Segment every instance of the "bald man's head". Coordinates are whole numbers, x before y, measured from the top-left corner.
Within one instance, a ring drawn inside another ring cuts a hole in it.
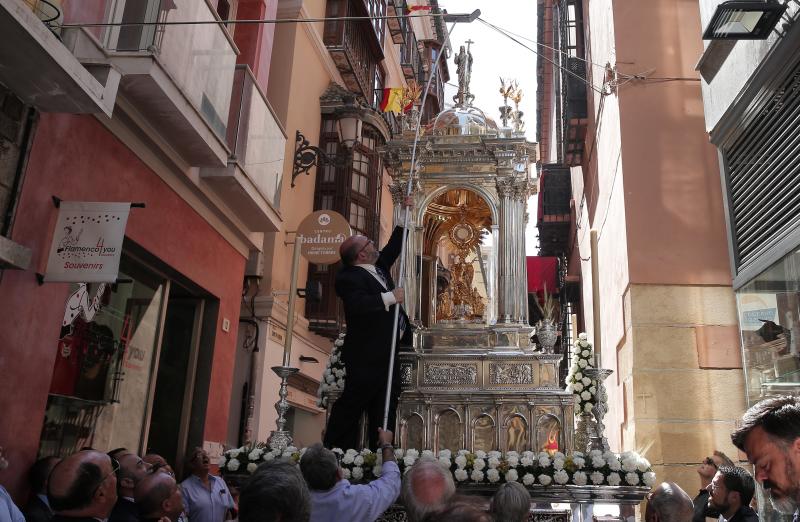
[[[658,486],[648,495],[645,513],[645,522],[684,522],[692,519],[693,513],[693,504],[691,498],[676,484],[672,482],[664,482]]]
[[[437,460],[429,457],[422,457],[412,467],[403,479],[401,496],[409,518],[413,522],[419,522],[429,514],[444,507],[456,491],[451,473],[443,468]]]
[[[175,522],[184,509],[181,492],[174,478],[166,473],[154,473],[142,479],[135,487],[134,498],[141,518],[160,518],[166,516]]]
[[[71,516],[84,516],[102,518],[107,518],[117,500],[117,483],[115,473],[118,464],[112,464],[112,459],[106,454],[92,450],[76,453],[64,459],[53,468],[48,481],[48,499],[54,512]]]

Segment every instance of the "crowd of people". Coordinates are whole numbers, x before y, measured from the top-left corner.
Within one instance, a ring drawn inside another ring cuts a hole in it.
[[[751,506],[755,491],[755,481],[760,482],[774,509],[780,513],[793,516],[793,522],[800,522],[800,473],[800,398],[791,396],[779,396],[764,400],[751,407],[743,416],[741,423],[731,435],[732,443],[746,455],[753,468],[753,474],[735,464],[723,453],[717,452],[703,460],[697,471],[703,486],[694,500],[674,482],[665,482],[654,488],[648,496],[645,517],[645,522],[703,522],[709,519],[725,522],[752,522],[760,520],[758,514]]]
[[[374,521],[400,499],[410,522],[449,521],[497,521],[520,522],[528,519],[531,501],[527,488],[516,482],[503,483],[487,505],[484,499],[457,494],[452,474],[433,458],[419,458],[403,477],[395,460],[392,432],[379,430],[378,442],[383,461],[381,477],[367,484],[354,485],[344,478],[338,454],[317,443],[304,452],[298,465],[289,459],[277,459],[260,465],[239,492],[238,503],[224,480],[210,473],[210,457],[202,448],[195,448],[187,457],[188,477],[178,484],[173,470],[163,457],[153,454],[140,456],[122,447],[107,453],[88,448],[62,459],[50,456],[37,461],[29,471],[31,494],[28,503],[20,510],[0,486],[0,522],[223,522],[233,519],[241,522]],[[794,515],[794,522],[799,522],[800,487],[800,398],[784,396],[767,399],[749,409],[731,436],[733,444],[747,455],[755,473],[751,474],[718,451],[704,460],[698,470],[703,487],[694,500],[675,483],[665,481],[648,494],[644,517],[647,522],[698,522],[710,518],[725,522],[757,522],[758,514],[750,507],[758,480],[777,511]]]

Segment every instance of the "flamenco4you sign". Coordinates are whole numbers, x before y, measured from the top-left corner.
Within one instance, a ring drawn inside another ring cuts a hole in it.
[[[115,282],[117,278],[125,230],[131,205],[130,203],[86,202],[75,202],[61,201],[59,207],[59,214],[48,258],[44,281],[55,282]]]

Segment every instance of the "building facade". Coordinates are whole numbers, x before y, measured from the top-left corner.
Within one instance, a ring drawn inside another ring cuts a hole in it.
[[[646,2],[593,2],[544,0],[540,2],[539,47],[538,137],[543,166],[539,228],[543,252],[564,259],[563,287],[577,331],[586,329],[600,352],[603,366],[614,371],[607,383],[610,410],[605,421],[612,450],[639,450],[651,461],[660,480],[675,480],[690,494],[701,487],[695,466],[715,449],[737,457],[728,435],[745,407],[737,316],[726,242],[725,214],[714,147],[708,143],[703,118],[700,78],[693,68],[702,53],[699,12],[695,4],[670,0]],[[594,295],[599,296],[599,332],[594,329]],[[598,264],[598,281],[592,281],[592,262]],[[571,199],[564,203],[563,186],[571,188]],[[591,248],[592,230],[597,232],[597,250]]]
[[[796,119],[800,97],[798,93],[800,34],[797,5],[789,3],[774,28],[761,40],[706,40],[697,68],[701,77],[706,131],[718,154],[733,286],[735,292],[744,367],[745,389],[743,395],[748,406],[772,395],[798,393],[798,337],[800,325],[800,304],[798,300],[798,247],[800,243],[800,221],[796,194],[799,189]],[[701,30],[708,27],[720,1],[701,1]],[[761,501],[763,520],[782,520],[777,513],[767,513],[770,503]]]

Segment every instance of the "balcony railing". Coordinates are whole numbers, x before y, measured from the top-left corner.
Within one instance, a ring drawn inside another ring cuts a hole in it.
[[[218,137],[224,139],[237,51],[222,24],[192,23],[217,21],[216,14],[206,0],[118,0],[114,2],[72,2],[65,12],[65,23],[87,23],[98,22],[124,24],[108,27],[87,29],[106,50],[112,52],[112,58],[148,55],[156,59],[167,74]],[[123,74],[138,74],[138,68],[123,70]],[[160,25],[172,21],[183,23],[180,25]],[[108,4],[102,9],[98,4]],[[136,25],[141,23],[154,25]]]
[[[234,74],[231,108],[228,121],[227,143],[233,154],[232,158],[240,167],[271,206],[275,209],[279,209],[286,140],[285,133],[249,67],[245,65],[238,65]]]
[[[542,171],[541,185],[539,198],[538,222],[540,249],[540,255],[560,255],[566,251],[569,241],[569,231],[572,219],[571,210],[571,186],[570,171],[568,167],[563,165],[544,165]]]
[[[411,29],[406,35],[405,41],[400,48],[400,61],[404,76],[408,80],[420,81],[421,64],[422,58],[418,48],[416,37]]]
[[[366,14],[356,9],[354,0],[328,0],[326,14],[329,20],[325,22],[323,40],[340,72],[348,90],[362,95],[368,100],[372,99],[375,68],[383,58],[383,52],[376,39],[374,27],[366,20],[332,20],[331,18],[362,16]]]
[[[405,36],[407,32],[409,23],[407,18],[403,17],[404,18],[390,18],[386,21],[394,44],[402,44],[405,40]],[[388,0],[388,11],[391,16],[404,16],[406,8],[406,0]]]
[[[235,67],[230,109],[227,119],[226,145],[231,152],[226,165],[222,167],[200,169],[200,178],[213,189],[230,210],[251,230],[263,232],[276,231],[281,227],[279,209],[286,140],[286,133],[274,113],[265,95],[260,88],[249,66],[242,64]]]
[[[587,121],[587,91],[585,62],[575,57],[570,57],[566,59],[567,70],[564,74],[564,88],[563,92],[564,100],[564,128],[563,132],[564,162],[571,167],[581,165],[583,158]]]

